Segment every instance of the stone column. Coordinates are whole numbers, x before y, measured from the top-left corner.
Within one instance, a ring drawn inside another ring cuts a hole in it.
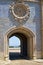
[[[34,36],[33,39],[33,59],[36,60],[37,59],[37,55],[36,44],[36,36]]]
[[[8,41],[7,36],[5,36],[4,41],[4,60],[9,60],[9,56],[8,49]]]
[[[30,37],[30,59],[33,59],[33,37]]]
[[[43,0],[41,0],[41,16],[42,14],[41,18],[42,16],[41,20],[42,18],[41,23],[41,35],[42,41],[41,39],[41,44],[42,48],[41,46],[42,49],[41,54],[41,58],[43,58]]]

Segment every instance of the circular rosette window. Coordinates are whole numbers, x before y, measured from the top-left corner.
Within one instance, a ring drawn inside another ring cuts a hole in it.
[[[23,3],[24,4],[20,3],[16,3],[18,4],[13,4],[11,7],[11,9],[12,13],[16,20],[26,20],[29,16],[30,13],[28,12],[30,12],[29,7],[30,6],[28,6]]]

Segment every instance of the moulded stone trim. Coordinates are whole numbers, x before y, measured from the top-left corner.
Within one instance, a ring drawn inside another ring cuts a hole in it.
[[[29,48],[30,48],[30,53],[27,46],[27,47],[28,52],[27,53],[29,52],[28,57],[30,55],[30,57],[31,59],[34,59],[34,57],[36,57],[36,56],[34,52],[35,52],[35,36],[31,30],[28,29],[23,27],[19,27],[17,28],[17,27],[16,28],[13,27],[13,28],[9,29],[9,31],[7,31],[4,38],[4,59],[7,60],[9,59],[8,40],[10,35],[11,36],[14,33],[18,32],[26,35],[25,36],[27,36],[27,38],[29,40],[27,43],[28,45],[29,41],[30,41],[30,47]],[[30,40],[29,40],[30,37]],[[29,45],[28,46],[29,46]]]

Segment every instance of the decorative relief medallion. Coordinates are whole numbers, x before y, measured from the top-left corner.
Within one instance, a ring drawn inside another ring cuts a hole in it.
[[[16,3],[16,5],[13,1],[13,3],[10,7],[10,9],[15,19],[20,21],[20,22],[24,20],[28,20],[26,19],[29,18],[30,13],[29,6],[23,3]]]

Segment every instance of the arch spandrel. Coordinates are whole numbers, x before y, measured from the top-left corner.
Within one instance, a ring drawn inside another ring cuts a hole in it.
[[[14,33],[19,32],[24,34],[28,36],[29,34],[29,38],[31,35],[31,37],[35,37],[35,36],[34,32],[29,29],[28,29],[24,27],[13,27],[9,29],[8,29],[6,33],[4,34],[8,36],[8,37]]]

